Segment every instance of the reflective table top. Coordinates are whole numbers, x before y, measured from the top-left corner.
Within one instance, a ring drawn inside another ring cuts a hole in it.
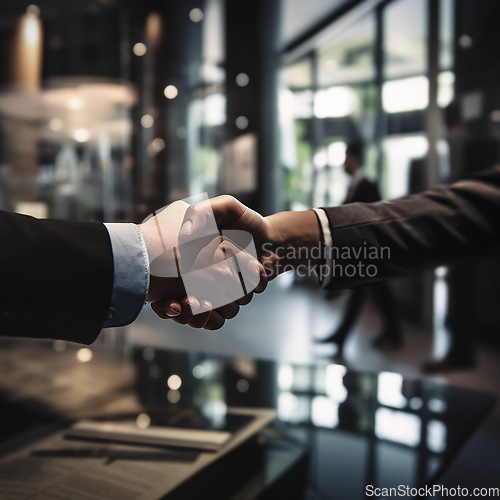
[[[135,350],[135,361],[138,368],[139,396],[144,407],[151,410],[196,407],[209,426],[224,427],[227,406],[269,407],[277,410],[277,425],[302,444],[309,454],[309,472],[308,499],[376,497],[375,492],[383,493],[383,488],[415,488],[438,483],[440,477],[470,435],[495,404],[495,397],[490,394],[417,379],[411,380],[392,372],[364,373],[352,371],[340,364],[298,365],[241,358],[216,358],[211,355],[166,351],[146,347]]]

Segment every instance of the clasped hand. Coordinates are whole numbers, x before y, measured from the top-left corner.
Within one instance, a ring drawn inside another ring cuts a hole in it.
[[[150,267],[150,285],[147,299],[158,316],[164,319],[170,318],[178,323],[211,330],[221,328],[224,322],[237,314],[241,305],[249,304],[254,294],[265,291],[268,279],[264,266],[258,259],[257,250],[266,239],[267,225],[264,218],[230,196],[221,196],[216,198],[191,205],[179,200],[153,214],[139,226],[147,248]],[[272,258],[259,252],[261,257]]]

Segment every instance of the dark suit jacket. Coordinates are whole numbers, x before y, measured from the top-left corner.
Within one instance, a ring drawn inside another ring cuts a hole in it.
[[[393,201],[385,201],[373,203],[352,203],[337,207],[325,209],[330,222],[335,253],[331,264],[339,264],[345,270],[347,265],[377,265],[377,276],[361,275],[358,271],[352,278],[343,274],[341,267],[332,267],[331,288],[336,290],[371,282],[412,271],[427,269],[487,252],[491,253],[500,249],[500,167],[495,167],[472,178]],[[350,249],[374,249],[371,256],[378,252],[382,256],[381,247],[387,248],[382,259],[367,258],[365,251],[357,258]],[[348,249],[346,258],[336,258],[342,249]]]
[[[113,283],[113,256],[108,232],[103,224],[45,220],[38,220],[31,217],[0,211],[0,236],[2,243],[0,251],[0,335],[61,339],[90,344],[100,332],[110,303]]]
[[[344,204],[356,202],[373,202],[378,201],[381,199],[379,191],[375,183],[366,178],[362,178],[356,186],[352,194],[348,195],[345,200]]]

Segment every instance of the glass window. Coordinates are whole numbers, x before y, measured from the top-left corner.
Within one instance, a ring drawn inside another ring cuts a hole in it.
[[[438,105],[443,108],[452,102],[454,95],[454,74],[452,70],[454,62],[454,0],[440,0],[440,19],[439,38],[440,42],[439,51],[439,67],[441,72],[438,77]]]
[[[284,68],[282,74],[282,83],[279,95],[279,117],[281,134],[281,163],[285,169],[285,203],[287,208],[296,209],[311,208],[311,191],[313,171],[312,166],[312,156],[315,142],[313,128],[313,116],[314,96],[312,63],[311,59],[307,58]]]
[[[453,46],[454,48],[454,0],[440,0],[440,19],[439,38],[440,48],[439,61],[440,69],[443,70],[451,69],[453,67],[454,57]]]
[[[189,182],[190,192],[194,194],[205,192],[212,196],[218,194],[220,180],[219,176],[222,159],[222,140],[223,136],[222,129],[226,121],[226,96],[221,93],[207,93],[202,97],[193,100],[189,105],[189,125],[187,133],[190,174]]]
[[[427,18],[426,2],[422,0],[399,0],[388,5],[384,12],[384,75],[385,79],[391,79],[422,74],[426,74]]]
[[[286,85],[291,89],[305,89],[313,87],[313,79],[312,68],[310,59],[304,59],[288,66],[283,69],[283,78]]]
[[[428,145],[428,141],[424,134],[407,134],[409,135],[394,136],[386,138],[383,143],[384,159],[384,183],[381,187],[385,197],[391,199],[406,195],[409,191],[410,174],[410,170],[413,169],[412,175],[417,176],[425,176],[425,164],[421,161],[427,153]]]
[[[376,100],[374,60],[373,53],[375,30],[375,17],[371,15],[359,20],[327,46],[318,50],[317,55],[300,61],[286,68],[282,75],[287,90],[283,91],[280,105],[282,144],[288,143],[288,147],[283,147],[282,162],[287,169],[287,200],[290,207],[297,208],[325,205],[337,205],[343,202],[349,181],[343,167],[346,143],[355,140],[363,140],[369,148],[374,132]],[[373,155],[367,155],[368,161],[375,161]],[[318,68],[316,78],[313,73],[314,67]],[[296,147],[289,147],[293,141]]]
[[[383,108],[386,113],[395,113],[426,109],[427,108],[429,95],[428,80],[426,76],[421,75],[402,79],[388,81],[383,84],[382,94]]]
[[[374,45],[375,21],[373,16],[369,16],[354,24],[332,45],[318,51],[318,81],[321,88],[346,83],[365,82],[373,79],[375,74],[374,69],[373,49]]]

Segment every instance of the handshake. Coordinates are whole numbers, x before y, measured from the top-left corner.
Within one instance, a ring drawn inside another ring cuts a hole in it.
[[[162,319],[170,318],[178,323],[211,330],[221,328],[227,319],[233,318],[238,313],[240,306],[249,304],[254,294],[265,291],[268,281],[284,270],[291,269],[298,263],[277,254],[288,245],[297,245],[303,243],[308,246],[319,243],[320,233],[319,226],[314,212],[282,212],[265,218],[230,196],[224,195],[191,204],[184,201],[177,201],[150,215],[139,227],[147,248],[150,267],[150,286],[146,301],[151,303],[153,310]],[[287,260],[288,266],[281,265]]]

